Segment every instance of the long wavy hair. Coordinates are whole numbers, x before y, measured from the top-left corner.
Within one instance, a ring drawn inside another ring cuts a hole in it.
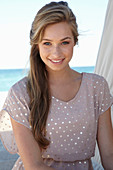
[[[44,31],[48,25],[57,23],[65,21],[66,22],[70,25],[74,39],[75,43],[76,44],[78,40],[78,34],[77,27],[76,18],[72,11],[68,6],[67,2],[59,1],[61,2],[52,2],[48,4],[47,4],[39,10],[34,19],[30,33],[30,42],[31,46],[30,59],[30,69],[28,77],[28,81],[27,88],[30,99],[29,107],[30,109],[30,116],[29,121],[32,128],[32,132],[36,141],[37,141],[41,149],[46,149],[50,142],[46,137],[46,123],[51,103],[51,94],[49,85],[48,81],[49,77],[48,73],[46,69],[45,63],[41,60],[38,48],[38,43],[40,43],[43,37],[44,33]]]

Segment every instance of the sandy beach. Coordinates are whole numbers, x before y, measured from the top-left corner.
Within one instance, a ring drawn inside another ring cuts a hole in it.
[[[7,93],[7,91],[3,92],[0,92],[0,110],[1,110],[7,96],[8,91]]]

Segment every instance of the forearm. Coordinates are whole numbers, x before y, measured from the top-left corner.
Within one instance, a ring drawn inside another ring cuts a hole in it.
[[[103,160],[102,164],[104,169],[107,170],[113,170],[113,154],[110,155]]]

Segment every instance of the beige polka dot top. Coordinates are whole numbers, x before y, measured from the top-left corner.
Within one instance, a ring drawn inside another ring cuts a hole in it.
[[[95,74],[89,73],[83,73],[81,85],[78,92],[75,97],[71,100],[67,102],[62,101],[52,96],[52,101],[46,127],[47,131],[47,137],[50,141],[50,144],[48,148],[42,152],[42,157],[45,164],[58,170],[89,170],[93,169],[91,159],[94,155],[96,139],[97,131],[97,127],[99,115],[103,113],[111,106],[113,102],[113,98],[110,94],[107,82],[104,78]],[[10,116],[16,121],[21,124],[25,126],[31,130],[29,122],[29,116],[30,112],[29,107],[29,97],[26,90],[27,76],[25,78],[16,83],[9,91],[8,95],[4,104],[3,109],[0,113],[0,135],[3,143],[6,149],[11,153],[18,153],[18,149],[15,140],[10,120]],[[20,156],[13,168],[13,170],[24,170],[24,166],[22,162]]]

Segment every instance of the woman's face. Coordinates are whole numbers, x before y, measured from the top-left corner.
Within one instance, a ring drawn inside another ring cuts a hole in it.
[[[61,23],[52,24],[47,26],[44,32],[44,35],[41,42],[38,45],[40,56],[43,61],[44,62],[46,66],[48,71],[54,70],[55,71],[59,71],[67,68],[70,60],[71,60],[73,53],[73,48],[75,44],[74,43],[74,38],[72,32],[68,23],[66,22],[59,22]]]

